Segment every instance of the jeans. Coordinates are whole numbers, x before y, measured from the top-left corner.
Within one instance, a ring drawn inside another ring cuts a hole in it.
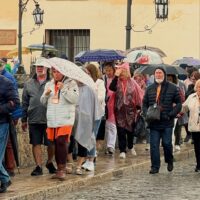
[[[173,128],[165,128],[160,130],[150,129],[150,146],[151,164],[151,168],[158,169],[160,168],[160,139],[162,139],[162,146],[163,146],[165,162],[168,163],[173,163],[173,154],[172,137],[172,132]]]
[[[10,178],[2,163],[5,153],[6,145],[7,145],[8,135],[9,124],[7,123],[2,123],[4,124],[0,124],[0,179],[1,183],[5,183],[9,181],[10,179]]]
[[[97,137],[98,131],[100,126],[101,120],[102,119],[98,120],[95,121],[94,130],[95,137]],[[87,152],[89,153],[87,154],[89,158],[90,157],[95,157],[96,155],[96,145],[94,148]]]

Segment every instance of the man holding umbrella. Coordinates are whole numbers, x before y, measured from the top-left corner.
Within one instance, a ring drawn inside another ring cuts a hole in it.
[[[12,82],[8,79],[1,75],[0,76],[0,178],[1,184],[0,189],[0,193],[6,192],[7,189],[11,184],[10,178],[8,174],[4,168],[2,164],[2,162],[5,152],[5,150],[8,138],[8,133],[9,125],[8,120],[10,112],[12,112],[18,105],[19,107],[19,98],[17,93]]]

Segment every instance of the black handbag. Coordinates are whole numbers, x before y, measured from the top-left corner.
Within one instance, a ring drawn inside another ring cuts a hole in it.
[[[141,138],[145,136],[146,132],[145,120],[143,116],[139,114],[137,117],[135,124],[134,122],[133,134],[135,137],[139,137]]]
[[[160,120],[161,111],[161,107],[156,103],[155,104],[149,107],[147,111],[145,120],[149,123],[154,121],[156,120]]]

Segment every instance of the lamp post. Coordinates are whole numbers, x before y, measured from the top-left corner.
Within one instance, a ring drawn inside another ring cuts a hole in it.
[[[22,65],[22,18],[23,14],[26,10],[26,5],[28,4],[29,0],[19,0],[19,16],[18,33],[18,54],[19,64],[18,73],[20,74],[24,73],[24,67]],[[43,17],[44,11],[40,9],[38,2],[35,0],[33,0],[35,4],[35,8],[32,14],[33,14],[34,20],[36,25],[41,26],[39,25],[43,24]]]
[[[132,0],[127,0],[127,17],[126,32],[126,50],[129,49],[130,49],[131,35],[131,28],[132,30],[131,21],[131,10]]]
[[[168,18],[168,6],[169,0],[154,0],[155,5],[156,19],[162,21],[163,21]],[[126,33],[126,50],[129,49],[130,49],[131,37],[131,32],[132,28],[131,21],[131,12],[132,0],[127,0],[127,16]],[[137,32],[143,32],[150,29],[145,28],[145,30],[143,31],[134,31]]]

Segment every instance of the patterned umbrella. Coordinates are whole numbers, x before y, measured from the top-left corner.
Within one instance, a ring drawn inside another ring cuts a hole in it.
[[[178,59],[172,63],[172,65],[176,65],[187,64],[189,66],[199,66],[200,64],[200,59],[196,59],[192,57],[184,57],[180,59]]]
[[[123,60],[126,62],[132,63],[145,64],[162,64],[163,62],[161,57],[157,52],[149,50],[141,49],[137,49],[139,50],[127,51],[126,54],[126,58]]]
[[[79,67],[75,64],[72,62],[68,61],[68,60],[56,57],[52,57],[54,58],[46,59],[43,58],[40,64],[42,66],[49,67],[53,67],[61,73],[66,76],[72,79],[76,80],[85,84],[89,86],[94,89],[95,89],[95,85],[93,79]]]
[[[141,46],[129,49],[128,51],[127,49],[127,53],[130,53],[131,51],[140,50],[149,50],[157,53],[162,57],[166,57],[166,54],[160,49],[156,47],[147,46],[145,45],[146,46]]]
[[[125,58],[125,57],[120,50],[104,49],[97,49],[95,50],[83,51],[79,53],[75,56],[75,60],[78,61],[85,63],[83,62],[93,62],[108,61],[121,60]]]

